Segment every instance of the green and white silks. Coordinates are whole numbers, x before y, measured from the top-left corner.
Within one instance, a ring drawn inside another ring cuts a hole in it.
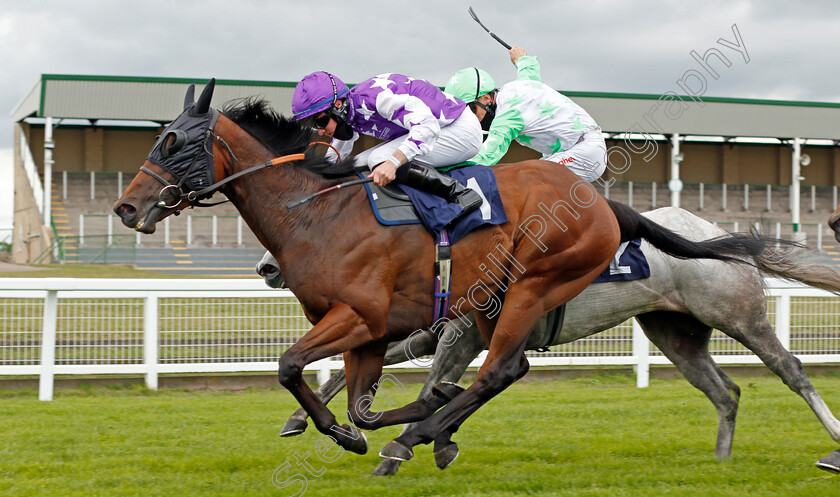
[[[496,96],[497,110],[488,134],[480,152],[470,162],[486,165],[494,165],[500,161],[514,140],[522,145],[540,152],[543,159],[563,164],[587,181],[594,181],[602,174],[606,166],[605,159],[606,148],[598,126],[594,120],[585,110],[568,98],[540,81],[540,67],[536,56],[523,56],[516,61],[517,79],[504,85]]]

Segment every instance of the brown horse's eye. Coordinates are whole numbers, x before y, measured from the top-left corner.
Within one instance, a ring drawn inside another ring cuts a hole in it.
[[[164,158],[172,156],[178,153],[183,148],[186,143],[187,139],[186,133],[182,130],[172,130],[164,134],[161,152]]]

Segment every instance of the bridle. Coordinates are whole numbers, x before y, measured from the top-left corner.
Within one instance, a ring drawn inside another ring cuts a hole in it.
[[[203,146],[195,153],[187,169],[180,178],[174,175],[176,182],[171,182],[144,165],[139,170],[149,175],[164,185],[160,191],[158,197],[157,207],[165,209],[175,209],[175,215],[179,214],[181,209],[177,208],[186,200],[190,207],[211,207],[230,201],[226,200],[212,203],[200,202],[224,185],[246,174],[255,172],[265,168],[304,159],[306,154],[299,153],[284,155],[238,172],[197,191],[184,192],[183,187],[186,179],[192,171],[201,153],[205,153],[212,157],[212,144],[208,149],[208,141],[210,145],[214,139],[218,141],[224,146],[234,163],[238,160],[227,143],[211,129],[207,129],[205,136]],[[171,205],[166,201],[167,191],[176,200]]]

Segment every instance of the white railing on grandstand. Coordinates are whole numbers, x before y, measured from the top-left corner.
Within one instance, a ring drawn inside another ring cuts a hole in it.
[[[240,246],[243,245],[243,234],[245,225],[241,216],[193,215],[186,215],[186,244],[191,245],[195,242],[194,231],[194,223],[205,223],[209,221],[210,230],[210,246],[217,246],[220,232],[219,225],[219,220],[226,221],[235,220],[236,244]],[[85,245],[86,227],[91,227],[91,221],[95,222],[104,220],[105,227],[104,231],[107,237],[107,243],[111,244],[114,231],[114,225],[119,223],[118,218],[112,214],[80,214],[78,224],[78,237],[80,245]],[[163,243],[168,246],[171,242],[170,229],[170,217],[163,219],[164,239]],[[104,224],[100,222],[87,232],[89,237],[92,231],[94,235],[101,235],[103,231],[101,225]],[[143,243],[139,231],[135,239],[135,244],[139,246]]]
[[[728,211],[732,208],[728,202],[730,189],[738,196],[738,190],[742,190],[740,208],[749,212],[751,203],[766,212],[773,212],[774,208],[774,198],[787,199],[786,211],[791,211],[793,200],[792,188],[790,185],[750,184],[732,184],[686,183],[684,194],[687,200],[695,195],[693,187],[697,187],[696,202],[683,201],[682,207],[693,211],[695,207],[701,211],[707,210],[706,193],[711,193],[710,198],[720,198],[719,210]],[[654,209],[671,203],[667,193],[658,200],[657,193],[660,186],[655,182],[616,182],[611,185],[604,183],[603,193],[606,198],[617,194],[622,195],[621,201],[639,210]],[[838,186],[821,186],[812,185],[800,187],[800,195],[804,188],[807,195],[801,195],[802,200],[808,199],[808,211],[815,213],[818,209],[818,197],[825,198],[819,203],[826,204],[826,195],[817,195],[818,188],[825,193],[831,187],[831,204],[821,206],[827,208],[830,213],[838,204]],[[643,189],[645,197],[641,202],[637,198],[634,204],[634,191],[638,198]],[[777,195],[772,194],[775,188]],[[780,209],[776,204],[775,209]],[[736,211],[739,206],[734,206]]]
[[[159,374],[276,371],[278,356],[311,327],[291,292],[268,289],[260,279],[235,279],[203,280],[13,278],[0,280],[0,375],[39,375],[39,399],[52,400],[55,374],[143,374],[148,388],[157,389]],[[804,363],[840,363],[840,335],[836,330],[840,315],[840,297],[824,291],[777,280],[768,280],[769,316],[782,343]],[[533,366],[578,366],[633,365],[636,369],[638,387],[648,386],[650,364],[669,364],[668,360],[650,344],[633,319],[612,329],[572,343],[556,346],[546,353],[528,352]],[[716,332],[709,347],[716,361],[723,364],[755,364],[761,361],[738,343]],[[333,371],[344,366],[340,358],[328,358],[306,367],[317,372],[320,383]],[[410,362],[392,366],[402,368],[423,367]],[[484,353],[471,366],[480,366]]]
[[[36,205],[40,214],[44,213],[44,195],[43,186],[37,166],[32,155],[26,139],[25,134],[22,129],[18,127],[19,131],[20,147],[20,157],[35,200]]]

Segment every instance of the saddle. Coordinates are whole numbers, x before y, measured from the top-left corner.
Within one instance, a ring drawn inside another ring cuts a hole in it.
[[[413,224],[422,224],[417,211],[408,195],[402,190],[398,183],[392,182],[383,187],[371,183],[365,183],[364,187],[369,198],[375,216],[379,223],[387,226]],[[365,177],[365,174],[359,173],[359,177]]]

